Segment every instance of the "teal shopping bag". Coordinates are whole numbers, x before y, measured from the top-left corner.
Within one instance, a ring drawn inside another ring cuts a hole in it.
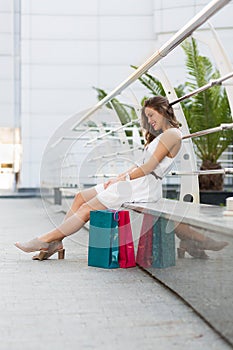
[[[96,211],[91,211],[90,214],[89,244],[88,247],[88,266],[100,267],[110,269],[119,267],[118,258],[119,253],[118,242],[118,213],[116,212],[105,210],[100,210]]]
[[[164,268],[172,266],[175,266],[175,240],[174,227],[173,222],[169,221],[164,218],[160,217],[155,223],[153,229],[153,235],[152,256],[153,263],[152,261],[152,266],[156,268]]]

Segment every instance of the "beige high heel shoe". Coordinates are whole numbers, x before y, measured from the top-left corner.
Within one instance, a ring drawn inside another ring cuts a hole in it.
[[[186,252],[191,256],[195,258],[204,259],[208,259],[209,257],[205,252],[204,250],[199,249],[196,245],[196,241],[195,241],[188,239],[186,240],[181,240],[180,242],[180,246],[181,247],[177,248],[177,252],[178,258],[184,258]]]
[[[195,244],[198,249],[204,250],[219,251],[221,250],[228,245],[229,245],[229,243],[224,241],[215,241],[214,239],[207,237],[206,238],[204,241],[195,241]]]
[[[39,238],[35,238],[29,241],[24,243],[17,242],[16,241],[15,246],[23,251],[28,253],[37,251],[46,252],[47,252],[49,247],[49,243],[43,242],[38,239]]]
[[[49,244],[48,251],[46,252],[41,251],[40,253],[32,257],[33,260],[40,260],[40,261],[48,259],[50,257],[56,253],[58,253],[58,259],[64,259],[65,257],[65,250],[63,247],[62,241],[54,241],[50,243]]]

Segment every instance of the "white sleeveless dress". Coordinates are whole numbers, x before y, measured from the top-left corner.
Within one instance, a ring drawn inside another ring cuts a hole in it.
[[[97,198],[105,207],[118,210],[124,202],[155,202],[162,198],[162,178],[170,171],[177,156],[176,157],[172,158],[166,156],[159,164],[152,173],[142,177],[128,181],[121,181],[111,185],[106,189],[104,189],[104,184],[102,183],[95,186],[97,193]],[[137,167],[141,165],[148,161],[151,156],[154,152],[158,144],[161,134],[160,134],[144,149],[142,161],[137,163]],[[180,129],[176,129],[179,133],[181,137]]]

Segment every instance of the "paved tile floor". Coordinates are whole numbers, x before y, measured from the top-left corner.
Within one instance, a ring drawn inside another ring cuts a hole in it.
[[[13,244],[16,240],[27,240],[52,228],[54,223],[62,220],[63,214],[52,209],[46,211],[42,204],[40,199],[0,199],[1,226],[0,231],[1,256],[0,261],[0,349],[5,350],[98,349],[102,350],[133,349],[147,350],[198,349],[231,349],[226,343],[187,306],[177,297],[158,283],[139,268],[108,270],[87,267],[87,243],[88,235],[85,229],[65,241],[66,259],[62,261],[54,258],[47,261],[31,261],[32,254],[23,253],[15,248]]]

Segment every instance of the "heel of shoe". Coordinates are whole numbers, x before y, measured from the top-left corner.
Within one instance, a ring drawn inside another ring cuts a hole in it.
[[[60,249],[62,250],[58,250],[58,259],[64,259],[65,257],[65,249]]]
[[[185,249],[181,248],[177,248],[177,254],[178,258],[184,258],[185,256]]]
[[[48,258],[46,256],[48,252],[46,251],[40,251],[40,253],[32,257],[33,260],[38,260],[43,261],[41,260],[45,260]]]

